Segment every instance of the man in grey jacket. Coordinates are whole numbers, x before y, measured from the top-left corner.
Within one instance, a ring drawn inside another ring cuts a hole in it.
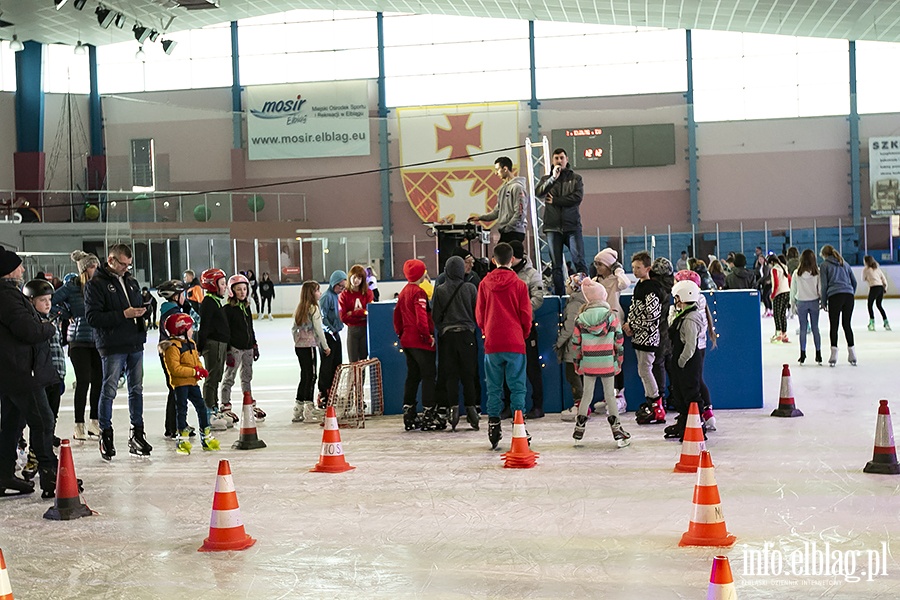
[[[500,235],[499,242],[524,241],[527,220],[526,215],[526,200],[527,196],[524,177],[514,177],[512,170],[513,164],[510,158],[504,156],[497,158],[494,164],[495,172],[504,181],[498,191],[498,197],[495,209],[490,213],[475,217],[469,217],[469,221],[487,222],[496,221],[495,226]]]

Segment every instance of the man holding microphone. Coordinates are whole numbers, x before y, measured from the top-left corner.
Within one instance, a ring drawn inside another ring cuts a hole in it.
[[[576,272],[588,273],[584,260],[584,247],[580,214],[580,205],[583,198],[583,184],[581,176],[568,168],[568,158],[565,150],[557,147],[552,154],[552,173],[541,178],[535,190],[536,197],[544,199],[543,229],[549,246],[552,265],[552,278],[555,295],[565,295],[563,268],[564,261],[563,246],[567,246]]]

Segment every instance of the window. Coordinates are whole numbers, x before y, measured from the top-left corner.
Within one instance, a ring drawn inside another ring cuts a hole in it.
[[[155,156],[153,139],[132,139],[131,144],[132,180],[132,191],[138,192],[155,191]]]
[[[5,91],[16,91],[16,77],[15,52],[9,49],[9,41],[3,41],[0,45],[0,90]]]
[[[73,46],[58,44],[49,44],[44,46],[43,61],[43,90],[47,93],[65,93],[88,94],[90,90],[89,67],[89,58],[87,52],[82,55],[75,55]]]
[[[858,113],[877,113],[900,112],[900,83],[895,76],[896,66],[900,60],[900,44],[895,43],[856,41]]]

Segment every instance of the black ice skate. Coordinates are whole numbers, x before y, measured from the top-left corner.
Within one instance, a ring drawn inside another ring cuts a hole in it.
[[[576,422],[572,438],[579,441],[583,439],[584,434],[586,427],[587,420],[588,420],[586,415],[581,415],[579,414],[576,418]]]
[[[40,468],[39,470],[41,494],[41,499],[51,499],[55,497],[56,482],[57,474],[55,469],[45,468]]]
[[[419,428],[420,420],[416,410],[416,405],[403,405],[403,417],[405,429],[407,431]]]
[[[447,426],[446,414],[439,413],[434,407],[429,407],[424,410],[421,421],[421,431],[445,430]]]
[[[10,496],[30,494],[34,492],[34,483],[17,477],[13,474],[5,477],[0,477],[0,496]]]
[[[22,477],[27,481],[32,481],[37,473],[38,469],[37,460],[33,450],[29,449],[26,463],[22,470]]]
[[[100,440],[99,445],[101,457],[108,462],[117,454],[114,446],[113,431],[112,427],[107,429],[102,429],[100,433]]]
[[[139,456],[149,456],[152,450],[152,446],[146,441],[143,427],[136,426],[131,429],[131,434],[129,438],[129,452],[134,455]]]
[[[449,416],[448,420],[451,426],[452,431],[456,432],[456,427],[459,422],[460,415],[459,414],[459,405],[450,407],[449,412]]]
[[[479,424],[480,418],[478,408],[474,406],[466,406],[466,418],[468,423],[472,429],[477,431],[480,427]]]
[[[629,445],[631,435],[623,429],[618,417],[610,415],[607,419],[610,425],[613,436],[616,441],[619,448],[623,448]]]
[[[499,450],[499,443],[502,439],[501,421],[499,417],[489,417],[488,430],[488,437],[491,444],[491,450]]]

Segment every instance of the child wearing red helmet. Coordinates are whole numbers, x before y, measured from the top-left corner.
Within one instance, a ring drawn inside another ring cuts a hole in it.
[[[219,386],[223,378],[228,344],[230,337],[230,329],[223,308],[227,301],[227,275],[219,268],[210,268],[201,273],[200,284],[205,293],[200,308],[200,325],[198,333],[197,348],[209,373],[203,388],[203,395],[207,408],[218,416],[224,417],[223,421],[230,427],[239,419],[233,412],[219,414]]]

